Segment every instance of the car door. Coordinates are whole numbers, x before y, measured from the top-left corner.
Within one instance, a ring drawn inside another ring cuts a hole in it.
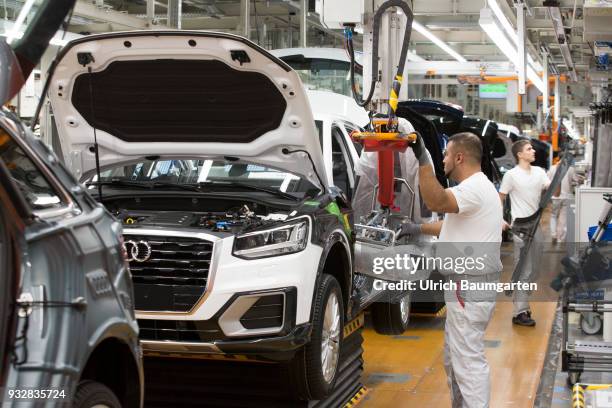
[[[333,185],[344,191],[350,201],[354,193],[355,185],[354,159],[348,144],[346,132],[341,122],[333,122],[331,130],[331,142],[332,172]]]
[[[0,159],[0,283],[0,331],[0,390],[4,386],[8,372],[10,351],[13,345],[15,316],[14,302],[17,297],[17,284],[20,272],[20,254],[22,247],[24,220],[31,220],[31,215],[24,204],[23,199],[10,180],[10,174],[4,162]],[[2,141],[0,137],[0,146]]]

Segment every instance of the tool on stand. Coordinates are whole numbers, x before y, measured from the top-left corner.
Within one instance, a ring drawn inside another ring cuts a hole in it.
[[[362,144],[365,152],[377,152],[378,158],[378,184],[377,199],[380,209],[374,209],[363,224],[356,224],[357,239],[368,242],[391,246],[395,244],[396,234],[395,229],[389,227],[389,219],[392,213],[399,209],[394,206],[395,194],[395,184],[398,180],[395,176],[395,152],[405,152],[410,143],[416,142],[417,132],[403,133],[398,130],[399,125],[396,113],[398,102],[398,97],[403,79],[402,75],[407,55],[413,17],[412,11],[403,0],[389,0],[381,5],[374,16],[373,24],[372,77],[368,97],[362,101],[358,94],[357,88],[354,77],[354,68],[355,62],[352,38],[354,26],[350,25],[345,27],[347,46],[351,61],[351,80],[354,98],[359,105],[364,107],[369,105],[373,108],[370,112],[370,123],[366,131],[355,131],[350,135],[354,141]],[[378,35],[383,12],[392,7],[398,7],[402,9],[407,19],[403,42],[396,72],[389,95],[388,100],[379,100],[372,102],[377,77],[374,73],[378,72]],[[381,114],[376,111],[387,105],[387,114]]]

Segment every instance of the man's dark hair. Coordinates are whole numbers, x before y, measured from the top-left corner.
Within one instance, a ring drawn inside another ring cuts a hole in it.
[[[462,132],[454,135],[449,138],[449,143],[453,142],[454,146],[456,146],[457,150],[462,152],[468,156],[472,158],[475,163],[481,163],[483,152],[482,143],[479,137],[472,133],[468,132]]]
[[[530,140],[525,139],[521,139],[513,143],[512,148],[512,153],[514,157],[518,164],[519,157],[518,159],[518,153],[522,151],[526,145],[531,144]]]

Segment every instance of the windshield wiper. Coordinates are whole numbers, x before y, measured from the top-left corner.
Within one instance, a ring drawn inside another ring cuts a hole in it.
[[[114,179],[113,180],[95,181],[90,182],[86,183],[87,187],[94,185],[110,186],[121,187],[132,187],[144,189],[154,189],[158,187],[168,188],[172,188],[195,192],[200,192],[201,190],[200,186],[196,186],[185,184],[179,184],[167,182],[153,181],[147,181],[141,182],[128,180]]]
[[[198,183],[198,185],[203,185],[207,187],[217,185],[229,186],[243,188],[250,190],[263,192],[280,197],[296,201],[301,199],[288,193],[273,189],[259,186],[256,186],[239,182],[229,181],[227,182],[210,182]]]

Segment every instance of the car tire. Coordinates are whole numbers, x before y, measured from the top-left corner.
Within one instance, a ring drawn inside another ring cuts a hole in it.
[[[300,349],[287,367],[287,372],[293,394],[303,400],[319,400],[325,398],[334,388],[339,368],[341,345],[343,339],[344,317],[343,299],[341,289],[336,279],[332,275],[322,274],[320,281],[314,297],[312,324],[312,332],[310,342]]]
[[[121,403],[111,389],[101,383],[88,380],[80,382],[77,387],[73,405],[74,408],[90,408],[94,407],[99,408],[121,408]]]
[[[404,333],[408,326],[410,310],[410,294],[406,294],[398,303],[379,302],[373,303],[370,309],[372,319],[373,327],[378,334],[389,335],[400,335]]]

